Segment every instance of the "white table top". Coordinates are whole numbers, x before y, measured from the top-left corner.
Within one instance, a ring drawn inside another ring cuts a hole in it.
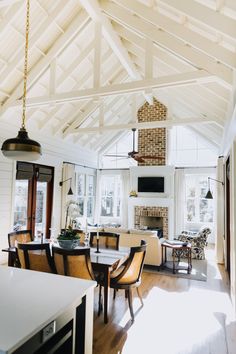
[[[47,324],[68,309],[71,305],[76,307],[80,302],[81,298],[85,295],[88,290],[96,286],[96,282],[52,274],[33,271],[4,266],[0,266],[0,279],[1,283],[0,298],[0,354],[5,353],[19,347]]]

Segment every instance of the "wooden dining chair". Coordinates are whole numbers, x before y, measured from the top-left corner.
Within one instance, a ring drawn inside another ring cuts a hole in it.
[[[15,247],[16,246],[16,242],[24,243],[31,242],[33,238],[32,237],[32,231],[30,230],[18,230],[20,231],[16,231],[8,233],[8,241],[9,247],[10,249]],[[20,263],[17,254],[17,252],[11,252],[9,249],[8,258],[8,265],[14,266],[16,267],[20,267]]]
[[[48,244],[32,244],[18,243],[17,248],[17,253],[21,266],[21,268],[26,269],[44,272],[52,273],[56,273],[56,271],[53,259],[51,255],[50,249],[50,245]]]
[[[129,257],[124,266],[119,268],[111,274],[110,287],[114,289],[114,299],[117,289],[124,289],[128,300],[131,317],[132,321],[134,321],[134,315],[132,301],[132,288],[137,288],[137,293],[143,306],[143,303],[141,295],[139,291],[139,287],[141,283],[141,276],[143,268],[144,260],[146,252],[147,245],[145,240],[141,240],[141,245],[137,247],[131,247]]]
[[[83,279],[94,280],[94,276],[91,263],[90,254],[90,248],[78,249],[65,249],[53,246],[52,250],[54,261],[56,268],[58,274],[63,275],[81,278]]]
[[[117,251],[119,248],[119,239],[120,235],[118,233],[108,232],[99,232],[99,247],[102,248],[116,249]],[[96,246],[96,242],[97,232],[90,232],[90,245],[91,247],[95,247]]]
[[[19,230],[21,231],[17,231],[8,233],[8,241],[9,247],[15,247],[15,245],[16,241],[21,243],[25,243],[30,242],[33,240],[32,235],[32,231],[30,230]]]

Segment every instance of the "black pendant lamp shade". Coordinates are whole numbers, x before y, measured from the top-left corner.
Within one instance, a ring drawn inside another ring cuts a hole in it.
[[[61,181],[59,182],[59,186],[62,186],[64,182],[68,182],[66,181],[70,180],[70,187],[68,191],[67,195],[73,195],[73,192],[71,187],[72,177],[71,177],[63,181]]]
[[[222,186],[224,186],[224,182],[220,181],[210,177],[208,177],[208,191],[205,197],[205,199],[213,199],[213,197],[212,193],[210,189],[210,180],[212,180],[222,184]]]
[[[1,149],[4,156],[8,158],[16,160],[31,161],[39,159],[42,153],[41,150],[41,145],[37,142],[33,140],[28,137],[28,133],[22,126],[18,133],[17,137],[8,139],[2,144],[2,148]]]
[[[26,116],[26,102],[27,86],[28,64],[28,56],[29,34],[29,24],[30,4],[30,0],[27,0],[26,3],[27,7],[26,18],[25,46],[24,69],[24,74],[22,104],[23,111],[22,114],[22,124],[17,136],[18,137],[8,139],[4,141],[1,150],[4,156],[10,159],[16,160],[31,161],[37,160],[41,155],[41,145],[37,142],[29,138],[27,132],[25,128]]]
[[[207,199],[213,199],[213,196],[210,190],[211,189],[209,189],[205,197]]]

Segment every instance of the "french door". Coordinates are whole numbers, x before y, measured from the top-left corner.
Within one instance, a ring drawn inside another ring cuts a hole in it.
[[[14,230],[27,229],[32,230],[32,235],[35,235],[43,233],[46,237],[50,237],[50,232],[52,212],[53,182],[54,169],[52,167],[22,162],[18,162],[16,170],[15,193],[14,218]]]

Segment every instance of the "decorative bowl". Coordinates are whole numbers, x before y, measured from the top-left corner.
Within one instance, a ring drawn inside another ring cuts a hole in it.
[[[58,240],[58,242],[61,248],[69,249],[73,249],[78,246],[79,246],[80,240],[78,239],[74,239],[76,240]]]

